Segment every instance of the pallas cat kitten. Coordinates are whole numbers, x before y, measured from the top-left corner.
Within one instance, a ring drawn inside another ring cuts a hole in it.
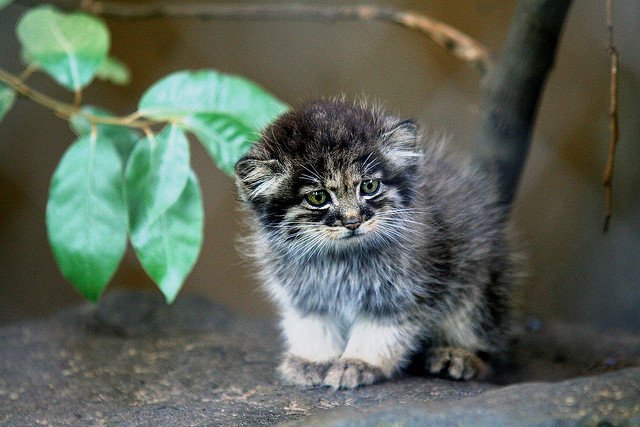
[[[487,356],[504,353],[508,338],[512,289],[516,271],[508,246],[506,213],[499,207],[491,182],[473,170],[468,164],[447,158],[439,147],[419,142],[416,124],[361,105],[332,100],[312,102],[282,116],[263,132],[261,138],[236,165],[237,183],[242,200],[252,213],[251,245],[264,285],[279,307],[286,349],[279,371],[287,382],[304,385],[324,385],[336,388],[353,388],[391,377],[418,359],[426,372],[456,379],[474,379],[488,372]]]

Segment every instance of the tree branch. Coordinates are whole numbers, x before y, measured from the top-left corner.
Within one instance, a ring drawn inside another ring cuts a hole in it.
[[[483,106],[473,150],[474,158],[481,167],[497,176],[502,205],[509,206],[513,200],[528,151],[539,99],[547,76],[553,66],[557,44],[571,0],[519,0],[517,5],[502,52],[494,67],[488,71],[484,78],[483,85],[484,97]]]
[[[172,3],[164,2],[155,2],[139,4],[93,0],[55,0],[51,2],[64,9],[80,9],[98,15],[123,19],[136,19],[164,17],[179,18],[258,20],[294,20],[334,22],[341,21],[378,21],[390,23],[415,31],[433,41],[460,59],[468,62],[482,73],[490,67],[491,59],[487,49],[477,41],[449,25],[418,13],[400,10],[390,7],[381,7],[372,5],[350,6],[328,6],[299,3],[283,4],[273,4],[269,2],[262,4],[226,4],[179,2]],[[16,2],[30,7],[41,4],[36,0],[18,0]]]

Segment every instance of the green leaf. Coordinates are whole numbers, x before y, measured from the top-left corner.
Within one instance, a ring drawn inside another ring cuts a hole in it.
[[[0,10],[7,6],[13,2],[13,0],[0,0]]]
[[[4,84],[5,83],[0,82],[0,122],[11,108],[14,103],[16,98],[16,94],[14,90]]]
[[[129,210],[132,236],[136,236],[138,232],[161,216],[169,207],[173,205],[182,193],[187,181],[190,169],[189,162],[190,155],[188,141],[182,130],[174,125],[168,125],[161,133],[151,139],[147,138],[140,140],[129,157],[125,173],[125,189]]]
[[[39,67],[35,62],[34,60],[27,51],[23,48],[20,53],[20,58],[22,63],[27,66],[31,66],[36,68],[37,70]]]
[[[160,80],[147,90],[139,102],[138,111],[141,115],[160,120],[173,120],[181,122],[184,127],[196,134],[218,166],[229,174],[233,174],[233,166],[257,139],[258,134],[263,128],[288,109],[286,105],[255,84],[243,78],[224,74],[211,70],[183,71],[172,74]]]
[[[98,135],[110,140],[113,144],[121,157],[123,164],[127,164],[126,163],[130,154],[140,137],[139,133],[130,128],[123,126],[104,124],[96,124]],[[91,134],[91,124],[83,114],[77,113],[71,117],[70,124],[73,130],[80,136],[86,136]],[[109,111],[99,107],[93,106],[84,106],[80,112],[102,117],[114,117]]]
[[[179,119],[199,113],[221,113],[235,118],[253,129],[258,131],[288,109],[286,105],[249,80],[236,76],[228,75],[211,70],[183,71],[174,73],[158,81],[144,93],[139,103],[138,112],[144,116],[160,119]]]
[[[177,201],[161,215],[152,222],[144,225],[132,238],[132,244],[136,254],[142,266],[164,294],[167,303],[172,303],[183,284],[186,277],[192,269],[198,257],[201,248],[203,237],[203,208],[199,185],[194,173],[190,172],[187,183]]]
[[[234,175],[234,167],[236,163],[251,147],[258,137],[258,133],[232,117],[223,114],[205,113],[192,116],[185,119],[184,125],[193,132],[204,146],[209,154],[221,170],[232,176]]]
[[[107,56],[110,40],[109,32],[105,24],[99,19],[83,13],[64,14],[49,6],[40,6],[29,10],[21,18],[17,27],[17,34],[24,50],[24,57],[36,64],[62,85],[71,90],[78,90],[90,83]]]
[[[108,81],[116,85],[127,85],[130,81],[130,69],[122,62],[114,57],[108,56],[97,71],[96,75],[99,79]]]
[[[73,283],[77,290],[91,301],[96,301],[115,271],[125,252],[128,219],[126,207],[122,193],[122,165],[116,151],[107,139],[84,137],[73,144],[64,154],[53,175],[47,204],[46,219],[48,236],[57,263],[64,277]]]
[[[23,47],[20,52],[20,59],[22,63],[26,66],[30,67],[35,71],[41,71],[40,67],[37,63],[29,54]]]

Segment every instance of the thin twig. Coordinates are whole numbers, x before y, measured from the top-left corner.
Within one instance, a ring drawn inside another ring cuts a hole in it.
[[[153,133],[149,127],[144,127],[143,130],[148,138],[152,138],[153,137]]]
[[[101,16],[124,19],[144,19],[161,17],[182,18],[255,20],[294,20],[334,22],[341,21],[377,21],[386,22],[419,32],[445,49],[458,58],[468,62],[482,73],[491,66],[491,58],[487,49],[476,40],[449,25],[419,13],[372,5],[348,6],[330,6],[299,3],[275,4],[268,2],[253,4],[229,4],[178,2],[171,3],[167,2],[129,3],[93,0],[53,0],[54,5],[68,10],[79,9]],[[39,5],[38,0],[20,0],[16,2],[29,6]]]
[[[37,66],[33,64],[29,64],[25,69],[18,77],[18,79],[24,83],[25,81],[39,69],[38,66]]]
[[[126,116],[122,117],[123,122],[125,123],[129,123],[134,121],[140,118],[141,116],[139,112],[137,111],[134,112]]]
[[[149,126],[155,122],[148,120],[131,120],[129,115],[123,118],[117,117],[107,117],[94,115],[85,111],[79,110],[79,106],[62,102],[55,99],[26,85],[19,77],[0,69],[0,81],[8,85],[21,95],[28,98],[41,105],[53,111],[59,117],[68,120],[75,115],[80,115],[93,124],[109,124],[143,129]]]
[[[610,105],[609,109],[610,125],[610,140],[607,161],[605,167],[603,179],[605,202],[605,214],[604,231],[607,232],[612,214],[612,182],[614,170],[614,163],[616,150],[619,137],[618,106],[618,70],[619,56],[614,43],[613,32],[612,5],[612,0],[607,0],[606,6],[607,24],[607,28],[609,37],[608,42],[608,47],[610,54]]]
[[[73,106],[75,110],[79,110],[82,100],[82,90],[80,89],[76,89],[74,92],[74,101]]]

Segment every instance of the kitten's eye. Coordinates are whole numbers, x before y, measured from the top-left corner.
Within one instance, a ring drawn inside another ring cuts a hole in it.
[[[321,206],[325,204],[326,204],[329,199],[329,196],[326,190],[319,190],[318,191],[314,191],[306,195],[306,199],[311,205],[316,206]]]
[[[368,179],[370,180],[366,180],[361,183],[361,190],[363,194],[368,195],[374,194],[374,193],[378,191],[380,184],[378,180],[374,179]]]

